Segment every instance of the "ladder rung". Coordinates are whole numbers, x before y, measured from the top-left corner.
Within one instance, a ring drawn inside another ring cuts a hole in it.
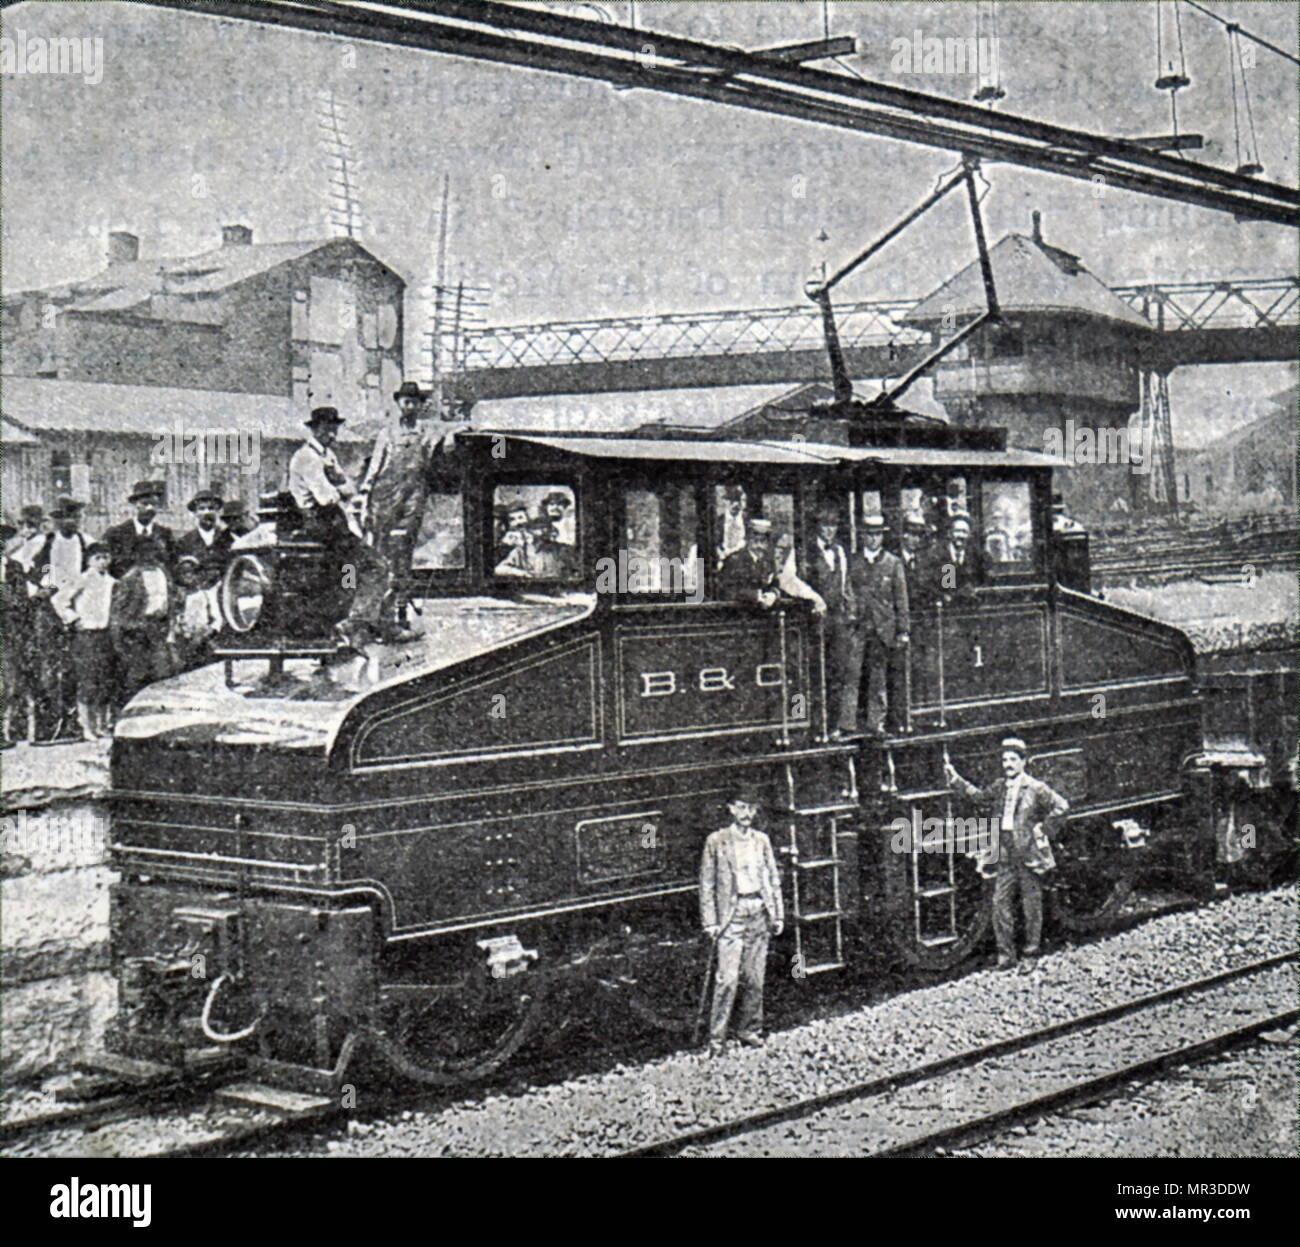
[[[799,915],[799,921],[804,922],[823,921],[828,919],[841,917],[844,911],[837,909],[823,911],[815,911]]]
[[[950,796],[952,792],[946,788],[910,791],[904,792],[896,792],[891,795],[896,801],[907,802],[926,800]]]
[[[803,966],[803,974],[808,975],[843,968],[845,963],[840,961],[829,961]]]
[[[942,885],[929,888],[917,890],[915,894],[919,897],[924,898],[930,898],[952,894],[957,889],[950,885]]]
[[[950,935],[927,937],[918,937],[918,942],[926,947],[935,947],[957,942],[958,936],[954,934]]]
[[[806,870],[817,869],[839,864],[839,859],[832,857],[824,858],[800,860],[797,864],[799,869]]]

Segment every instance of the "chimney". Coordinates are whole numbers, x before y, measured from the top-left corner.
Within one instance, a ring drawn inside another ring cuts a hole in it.
[[[134,234],[123,231],[114,231],[109,233],[108,240],[108,261],[110,265],[133,262],[139,260],[139,238]]]
[[[1034,242],[1040,244],[1043,242],[1041,230],[1041,212],[1035,209],[1032,213],[1032,235]]]
[[[232,224],[222,226],[222,246],[227,247],[252,245],[253,233],[251,228],[244,225]]]

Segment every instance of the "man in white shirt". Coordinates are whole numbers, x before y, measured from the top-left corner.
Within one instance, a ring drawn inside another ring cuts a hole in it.
[[[763,994],[769,937],[783,930],[783,906],[779,878],[769,837],[753,825],[762,800],[758,792],[747,784],[736,787],[728,806],[732,823],[708,836],[702,857],[699,889],[702,925],[708,938],[716,942],[716,968],[710,1024],[710,1054],[721,1052],[735,1006],[738,1040],[749,1047],[761,1045]]]
[[[1010,737],[1001,741],[1001,765],[1004,777],[981,789],[964,779],[949,762],[945,762],[945,780],[950,786],[988,811],[997,821],[998,835],[986,861],[997,866],[993,900],[993,921],[998,951],[998,968],[1010,968],[1016,961],[1015,920],[1014,903],[1019,891],[1025,920],[1025,956],[1038,955],[1042,928],[1042,875],[1056,866],[1049,839],[1063,823],[1069,803],[1051,788],[1024,771],[1027,747],[1022,738]]]
[[[40,662],[39,676],[40,696],[38,705],[39,743],[54,743],[58,740],[75,738],[74,722],[75,712],[74,685],[69,632],[51,603],[58,592],[75,584],[88,565],[87,550],[91,542],[79,531],[82,504],[73,498],[60,498],[51,515],[55,525],[54,531],[44,535],[32,559],[27,578],[34,587],[35,633]]]
[[[773,549],[772,522],[764,517],[751,515],[746,526],[746,545],[725,558],[719,574],[719,592],[721,597],[768,609],[776,605],[783,594],[791,598],[809,601],[815,615],[823,615],[827,608],[823,598],[798,576],[792,552]]]
[[[344,419],[334,407],[315,408],[306,424],[312,434],[295,452],[289,463],[288,486],[303,517],[305,535],[324,544],[334,568],[356,586],[346,619],[334,626],[344,643],[358,650],[373,636],[396,641],[409,636],[381,619],[381,609],[390,584],[387,560],[362,540],[360,529],[350,508],[357,491],[353,482],[340,465],[333,448]]]

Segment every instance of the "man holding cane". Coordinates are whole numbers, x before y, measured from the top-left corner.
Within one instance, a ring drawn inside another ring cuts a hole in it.
[[[743,785],[735,789],[727,806],[733,822],[710,835],[705,845],[700,874],[701,919],[706,935],[714,942],[717,961],[710,1022],[709,1054],[721,1053],[739,991],[735,1030],[741,1044],[761,1046],[763,993],[769,937],[783,930],[783,911],[780,882],[769,837],[753,826],[761,802],[756,790]]]

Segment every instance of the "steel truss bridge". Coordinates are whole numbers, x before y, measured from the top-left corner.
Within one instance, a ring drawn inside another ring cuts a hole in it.
[[[511,397],[789,383],[831,379],[818,307],[807,301],[801,305],[492,327],[467,332],[462,341],[452,384],[458,397],[472,401]],[[1150,323],[1153,333],[1133,332],[1142,368],[1164,374],[1181,365],[1294,360],[1300,323],[1300,277],[1121,285],[1112,291]],[[837,323],[850,374],[861,379],[898,375],[921,360],[933,344],[932,334],[902,323],[918,300],[886,300],[836,304]]]

